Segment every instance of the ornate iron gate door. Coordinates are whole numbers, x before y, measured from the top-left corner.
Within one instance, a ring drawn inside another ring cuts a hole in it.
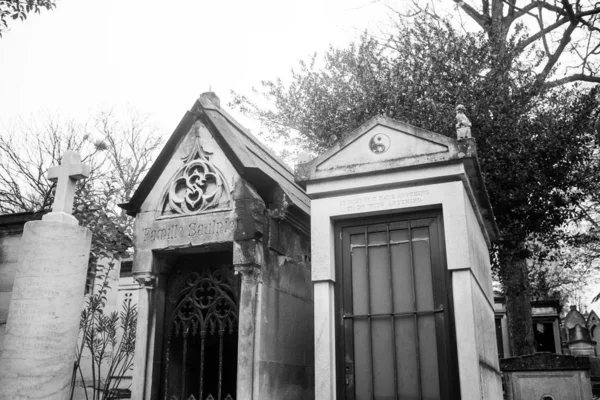
[[[424,400],[453,399],[457,388],[452,382],[452,357],[449,323],[451,319],[448,310],[445,263],[442,253],[443,245],[439,217],[388,222],[392,218],[386,217],[361,225],[349,221],[337,226],[341,243],[338,247],[338,280],[343,284],[337,295],[341,304],[339,338],[342,345],[339,352],[345,357],[338,362],[341,394],[343,399],[362,400]]]
[[[197,269],[180,269],[169,280],[167,291],[167,301],[165,313],[165,326],[166,342],[164,360],[163,387],[165,400],[233,400],[236,392],[238,319],[238,311],[235,286],[231,266],[205,267]]]

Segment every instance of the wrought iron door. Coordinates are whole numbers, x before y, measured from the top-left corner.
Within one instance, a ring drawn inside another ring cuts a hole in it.
[[[238,310],[236,296],[237,291],[230,266],[206,266],[196,269],[182,268],[168,281],[165,325],[166,341],[164,360],[163,387],[165,400],[233,400],[236,392],[237,361]]]
[[[451,343],[449,303],[447,297],[445,264],[442,252],[443,245],[439,217],[394,221],[387,217],[362,225],[350,222],[340,224],[337,229],[341,242],[338,248],[338,279],[342,283],[337,297],[341,303],[338,336],[342,344],[339,350],[345,359],[338,359],[340,398],[356,400],[426,400],[453,399],[457,389],[453,375]]]

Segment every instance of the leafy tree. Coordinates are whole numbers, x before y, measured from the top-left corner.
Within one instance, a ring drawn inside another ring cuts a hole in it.
[[[3,32],[7,30],[8,26],[8,19],[16,20],[19,19],[23,22],[31,12],[40,13],[42,9],[50,10],[56,7],[55,0],[0,0],[0,38]]]
[[[599,282],[598,249],[599,244],[596,234],[591,233],[585,226],[571,226],[579,224],[569,223],[566,227],[565,238],[560,240],[558,247],[550,248],[537,241],[530,241],[529,245],[533,254],[544,254],[544,257],[533,257],[528,260],[528,271],[532,298],[551,299],[558,299],[561,304],[580,304],[582,296],[588,288],[593,287]],[[589,235],[591,240],[583,241],[582,238]]]
[[[283,140],[289,147],[296,146],[318,154],[372,116],[381,114],[450,136],[455,136],[454,106],[459,103],[466,105],[478,146],[480,161],[501,235],[493,257],[507,297],[510,337],[514,354],[525,354],[533,351],[531,315],[527,260],[533,254],[528,242],[535,239],[555,248],[561,238],[556,229],[574,215],[574,207],[585,200],[594,186],[597,174],[590,115],[597,105],[592,93],[575,86],[541,90],[539,69],[544,65],[545,53],[526,47],[508,62],[498,63],[497,43],[484,33],[462,33],[446,20],[422,12],[413,19],[399,18],[394,30],[384,41],[364,34],[357,43],[342,49],[330,48],[321,63],[315,56],[292,72],[291,82],[287,85],[280,79],[262,82],[262,91],[255,90],[254,99],[235,93],[232,105],[248,115],[259,119],[269,132],[269,140]],[[506,42],[507,52],[513,52],[527,36],[523,29],[516,29]]]

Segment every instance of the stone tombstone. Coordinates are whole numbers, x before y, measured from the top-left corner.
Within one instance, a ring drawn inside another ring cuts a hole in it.
[[[565,317],[564,321],[564,325],[567,336],[567,346],[571,355],[576,356],[596,356],[596,342],[592,340],[587,325],[586,321],[582,314],[577,310],[576,306],[571,306],[570,310]]]
[[[304,186],[311,199],[312,272],[315,321],[315,398],[321,400],[415,398],[479,400],[501,400],[502,392],[495,332],[492,281],[488,249],[497,231],[477,159],[474,139],[457,140],[378,115],[344,137],[334,147],[315,159],[296,168],[297,182]]]
[[[81,164],[77,153],[66,151],[63,156],[61,165],[50,170],[49,175],[50,179],[58,178],[53,212],[43,216],[42,221],[30,221],[25,224],[9,309],[3,350],[0,360],[0,400],[36,399],[61,400],[68,398],[75,357],[75,346],[77,339],[92,233],[86,228],[79,226],[76,219],[70,215],[75,191],[75,181],[89,173],[89,168]]]
[[[503,359],[499,362],[505,379],[507,400],[560,400],[564,399],[573,400],[585,400],[592,399],[592,389],[589,372],[590,368],[590,358],[546,353],[538,353],[533,355]]]
[[[591,339],[596,342],[596,356],[600,355],[600,342],[597,338],[600,332],[600,328],[598,328],[600,325],[600,319],[593,309],[588,316],[586,321],[586,325],[590,334]]]
[[[135,216],[133,274],[140,286],[138,297],[138,324],[131,396],[133,400],[168,399],[262,400],[269,399],[309,400],[313,397],[313,307],[310,275],[309,198],[295,182],[293,172],[223,110],[215,93],[204,93],[184,116],[129,202],[121,206],[131,215]]]

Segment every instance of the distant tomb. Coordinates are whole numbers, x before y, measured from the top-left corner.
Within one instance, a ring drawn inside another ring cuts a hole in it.
[[[586,321],[582,314],[577,310],[576,306],[571,306],[570,310],[563,321],[567,337],[567,346],[571,355],[576,356],[596,356],[596,342],[591,339],[590,333],[588,330]]]
[[[592,399],[592,387],[590,381],[590,358],[546,353],[538,353],[532,355],[509,358],[501,360],[501,366],[505,379],[507,400],[530,400],[534,399],[547,400],[559,400],[563,399],[576,400],[585,400]]]

